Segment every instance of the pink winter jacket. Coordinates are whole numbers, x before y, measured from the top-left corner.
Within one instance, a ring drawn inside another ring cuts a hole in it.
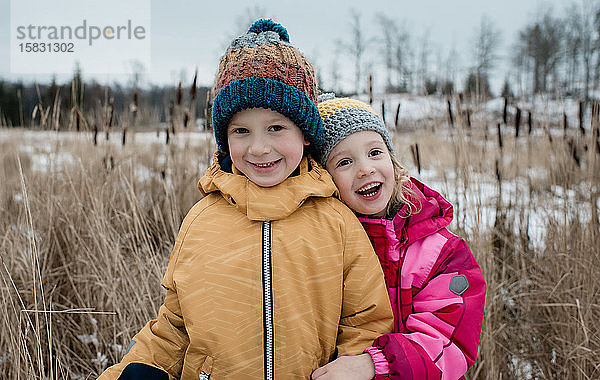
[[[359,218],[371,240],[383,268],[394,314],[394,333],[381,336],[366,350],[372,357],[375,364],[376,379],[459,379],[475,361],[481,331],[485,298],[486,285],[480,269],[465,241],[447,230],[453,215],[453,206],[438,193],[430,189],[415,179],[411,179],[411,186],[421,201],[422,208],[420,212],[407,218],[403,218],[405,211],[401,210],[392,220],[382,219]]]

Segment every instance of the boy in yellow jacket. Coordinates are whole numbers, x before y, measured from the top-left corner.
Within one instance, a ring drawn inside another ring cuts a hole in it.
[[[123,360],[103,373],[99,379],[289,379],[307,379],[315,369],[340,356],[361,354],[378,336],[392,331],[393,317],[381,268],[365,233],[354,214],[335,197],[336,189],[330,175],[311,158],[310,153],[323,144],[323,125],[316,106],[317,89],[312,65],[290,43],[286,29],[270,20],[259,20],[253,24],[248,33],[235,39],[221,60],[214,87],[213,124],[218,149],[213,158],[213,164],[199,182],[199,189],[206,196],[190,210],[182,224],[162,284],[168,292],[155,320],[151,321],[135,336]]]

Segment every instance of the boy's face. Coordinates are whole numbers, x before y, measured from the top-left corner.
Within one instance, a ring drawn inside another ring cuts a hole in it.
[[[357,213],[375,217],[383,217],[394,190],[395,184],[394,168],[386,145],[379,133],[372,131],[361,131],[352,134],[345,138],[333,148],[326,163],[326,169],[330,172],[339,191],[342,201]]]
[[[310,144],[305,140],[301,129],[293,122],[283,115],[275,111],[259,108],[245,109],[235,114],[229,123],[227,133],[229,152],[235,167],[239,170],[251,181],[262,187],[271,187],[283,182],[298,166],[303,156],[304,147]]]

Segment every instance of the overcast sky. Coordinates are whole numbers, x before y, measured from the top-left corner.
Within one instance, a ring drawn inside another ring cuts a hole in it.
[[[303,51],[315,65],[325,83],[330,81],[336,40],[350,41],[350,9],[354,9],[362,15],[361,22],[367,37],[376,37],[380,29],[375,20],[375,16],[379,11],[405,25],[415,44],[428,34],[432,50],[431,60],[436,62],[438,56],[445,59],[452,48],[457,52],[458,75],[464,75],[465,66],[472,61],[469,48],[474,34],[483,15],[487,15],[501,32],[502,40],[500,55],[505,58],[520,29],[539,14],[540,10],[548,6],[553,7],[555,15],[561,15],[567,5],[584,0],[505,0],[501,1],[465,0],[379,0],[264,1],[223,0],[211,1],[188,0],[165,1],[151,0],[150,4],[151,20],[150,44],[151,48],[150,69],[144,76],[145,83],[173,84],[183,77],[186,81],[190,81],[196,68],[199,72],[199,84],[211,84],[216,70],[218,60],[230,38],[241,31],[239,21],[247,19],[251,10],[260,9],[266,11],[262,15],[276,20],[288,29],[291,42]],[[0,0],[0,77],[4,79],[47,82],[51,76],[46,74],[30,75],[10,74],[9,39],[11,30],[10,0]],[[352,66],[349,57],[340,61],[339,69],[346,83],[352,82]],[[115,81],[126,83],[130,77],[122,75],[93,75],[96,79],[104,83]],[[497,82],[501,81],[511,61],[504,58],[494,73]],[[383,68],[375,68],[375,76],[383,77]],[[68,7],[56,11],[68,15]],[[368,49],[379,49],[373,41]],[[64,81],[69,76],[63,75],[57,78]],[[84,78],[87,68],[82,67]]]

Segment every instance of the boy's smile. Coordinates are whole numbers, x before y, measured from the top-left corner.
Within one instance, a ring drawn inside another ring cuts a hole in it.
[[[395,182],[393,165],[386,145],[379,133],[367,130],[353,133],[338,143],[332,150],[326,163],[326,168],[330,172],[339,191],[341,199],[353,210],[357,213],[377,217],[382,217],[393,193]]]
[[[236,168],[244,174],[251,181],[262,187],[271,187],[283,182],[298,166],[303,156],[305,146],[309,144],[305,139],[300,128],[288,118],[278,112],[261,108],[245,109],[235,114],[230,121],[227,131],[227,136],[230,156]]]

